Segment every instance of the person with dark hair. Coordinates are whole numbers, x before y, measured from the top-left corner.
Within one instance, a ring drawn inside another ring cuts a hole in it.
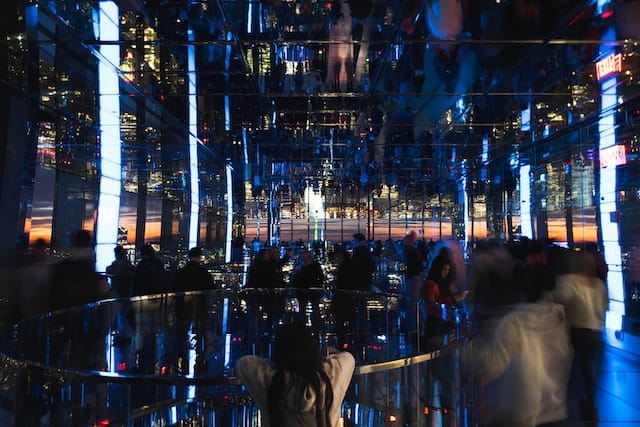
[[[271,261],[271,253],[269,248],[262,248],[256,253],[253,261],[248,268],[247,277],[247,282],[246,284],[247,288],[274,288],[276,280],[274,270]]]
[[[299,264],[293,274],[292,281],[293,287],[305,289],[306,288],[317,288],[322,287],[325,279],[323,270],[319,262],[314,257],[313,253],[306,249],[301,249],[299,256]]]
[[[166,291],[167,274],[161,262],[156,256],[156,252],[152,245],[147,243],[140,249],[141,259],[135,269],[134,275],[132,296],[147,295]]]
[[[115,260],[110,265],[106,267],[106,273],[110,280],[111,285],[116,294],[120,297],[127,297],[131,296],[131,290],[133,279],[135,269],[133,265],[128,259],[126,255],[126,250],[118,244],[114,249]]]
[[[422,274],[424,270],[424,255],[416,248],[416,242],[418,236],[416,230],[412,230],[403,238],[403,255],[405,267],[404,276],[408,294],[412,297],[418,297],[423,282],[422,278]]]
[[[214,286],[213,278],[207,269],[202,265],[204,257],[204,253],[202,249],[198,247],[193,247],[188,252],[188,260],[186,264],[177,271],[174,277],[172,290],[177,292],[190,291],[201,291],[212,290]]]
[[[451,260],[445,254],[440,254],[434,258],[426,280],[421,290],[421,295],[427,305],[426,309],[427,317],[424,334],[427,338],[445,334],[447,330],[446,322],[442,315],[442,311],[439,304],[443,304],[451,306],[455,305],[462,301],[467,296],[468,292],[466,291],[456,295],[452,294],[450,287],[450,281],[452,270]]]
[[[260,357],[251,355],[242,357],[237,361],[236,372],[262,411],[262,425],[266,427],[296,426],[339,427],[341,406],[355,367],[355,358],[348,352],[334,352],[322,358],[317,338],[308,328],[298,323],[290,323],[280,327],[275,336],[271,361]]]
[[[376,262],[369,250],[368,243],[365,237],[362,233],[357,233],[353,235],[355,244],[351,258],[350,268],[352,269],[351,280],[351,287],[355,290],[369,290],[373,282],[373,274],[376,268]]]

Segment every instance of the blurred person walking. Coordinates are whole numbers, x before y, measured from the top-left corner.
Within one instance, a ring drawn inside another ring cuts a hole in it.
[[[605,284],[597,275],[597,265],[593,253],[583,252],[572,252],[569,263],[571,272],[556,276],[556,288],[551,292],[554,299],[564,305],[571,328],[571,340],[575,351],[574,360],[574,372],[583,383],[584,387],[579,396],[580,411],[583,419],[588,420],[598,420],[598,410],[595,403],[596,375],[596,365],[603,349],[602,331],[604,326],[605,314],[608,307],[608,293]]]
[[[475,377],[478,385],[477,410],[478,426],[497,427],[531,427],[564,421],[567,417],[567,387],[570,371],[572,353],[568,331],[568,325],[563,306],[557,303],[539,300],[543,293],[542,284],[532,283],[523,263],[514,259],[505,249],[493,249],[475,255],[469,277],[475,283],[473,309],[478,331],[464,351],[463,364]]]

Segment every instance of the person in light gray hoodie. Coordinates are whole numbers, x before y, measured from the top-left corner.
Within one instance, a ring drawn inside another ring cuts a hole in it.
[[[477,256],[470,272],[475,284],[474,295],[474,316],[477,320],[478,330],[464,354],[465,368],[474,376],[478,389],[477,414],[479,426],[533,427],[541,424],[563,421],[567,416],[567,387],[570,370],[572,353],[564,309],[559,303],[538,301],[541,292],[531,292],[527,278],[529,274],[522,262],[514,259],[503,249],[495,249]]]
[[[262,426],[267,427],[336,427],[340,425],[341,406],[355,367],[355,358],[349,352],[336,352],[325,357],[321,357],[317,338],[305,326],[298,323],[282,325],[277,332],[273,346],[272,361],[253,355],[243,356],[236,362],[236,372],[261,410]]]
[[[584,387],[579,398],[581,417],[586,420],[598,420],[598,412],[595,402],[596,376],[596,365],[603,347],[602,335],[605,319],[605,313],[608,308],[608,294],[606,285],[596,274],[597,263],[594,254],[584,251],[579,252],[570,252],[568,262],[569,272],[556,276],[556,287],[551,294],[554,299],[564,305],[571,328],[571,339],[575,352],[575,361],[574,366],[577,374],[581,376]]]

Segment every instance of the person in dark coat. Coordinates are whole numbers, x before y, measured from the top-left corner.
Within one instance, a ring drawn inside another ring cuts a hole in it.
[[[318,288],[323,286],[324,278],[324,273],[320,264],[309,250],[303,249],[300,253],[300,261],[301,263],[296,270],[293,276],[293,286],[297,288]]]
[[[275,287],[276,281],[275,272],[271,260],[270,250],[267,248],[262,248],[256,255],[248,270],[247,277],[247,288],[271,288]]]
[[[202,249],[198,247],[194,247],[189,250],[188,255],[189,261],[181,268],[175,274],[173,282],[173,291],[179,292],[186,291],[204,291],[213,289],[214,285],[213,278],[206,268],[202,264],[204,257],[204,253]]]
[[[110,265],[106,267],[106,273],[110,280],[111,285],[116,294],[120,297],[127,297],[131,296],[131,291],[135,269],[132,263],[127,258],[125,249],[118,244],[114,249],[115,260]]]
[[[376,262],[369,250],[368,243],[365,237],[362,233],[357,233],[353,235],[354,239],[355,245],[351,258],[350,267],[352,272],[351,275],[351,288],[355,290],[369,290],[373,282],[373,274],[376,268]]]
[[[135,268],[132,296],[149,295],[166,291],[167,272],[164,269],[161,262],[155,255],[156,251],[151,244],[145,244],[141,250],[141,260]]]
[[[70,256],[54,265],[51,274],[51,283],[49,297],[49,310],[53,311],[94,302],[100,299],[113,297],[111,290],[105,279],[98,274],[95,269],[95,261],[92,236],[88,230],[80,230],[73,237],[73,245],[70,249]]]

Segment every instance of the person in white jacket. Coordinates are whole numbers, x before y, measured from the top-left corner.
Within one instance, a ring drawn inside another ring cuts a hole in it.
[[[580,396],[580,409],[582,418],[586,420],[594,420],[598,418],[598,413],[595,403],[596,375],[596,365],[603,347],[602,334],[605,318],[605,313],[608,308],[608,292],[605,284],[596,274],[596,260],[592,252],[570,252],[568,263],[570,270],[567,274],[561,274],[556,277],[556,287],[552,293],[554,299],[564,305],[571,330],[571,339],[575,352],[575,361],[574,365],[577,374],[581,375],[584,386],[584,396]]]
[[[474,375],[478,390],[478,398],[476,403],[478,426],[533,427],[541,424],[559,422],[567,418],[567,387],[570,371],[572,352],[564,308],[558,303],[537,301],[540,291],[532,292],[530,287],[537,285],[529,280],[530,274],[521,262],[514,259],[504,250],[495,250],[476,256],[475,263],[482,266],[482,274],[477,274],[478,269],[473,269],[476,283],[474,312],[478,325],[478,331],[467,348],[465,355],[466,368]]]
[[[262,426],[269,427],[336,427],[340,425],[341,406],[355,368],[355,359],[349,352],[336,352],[325,357],[321,357],[318,340],[309,329],[297,322],[281,326],[277,333],[273,345],[272,360],[250,355],[241,357],[236,364],[236,372],[261,410]]]

